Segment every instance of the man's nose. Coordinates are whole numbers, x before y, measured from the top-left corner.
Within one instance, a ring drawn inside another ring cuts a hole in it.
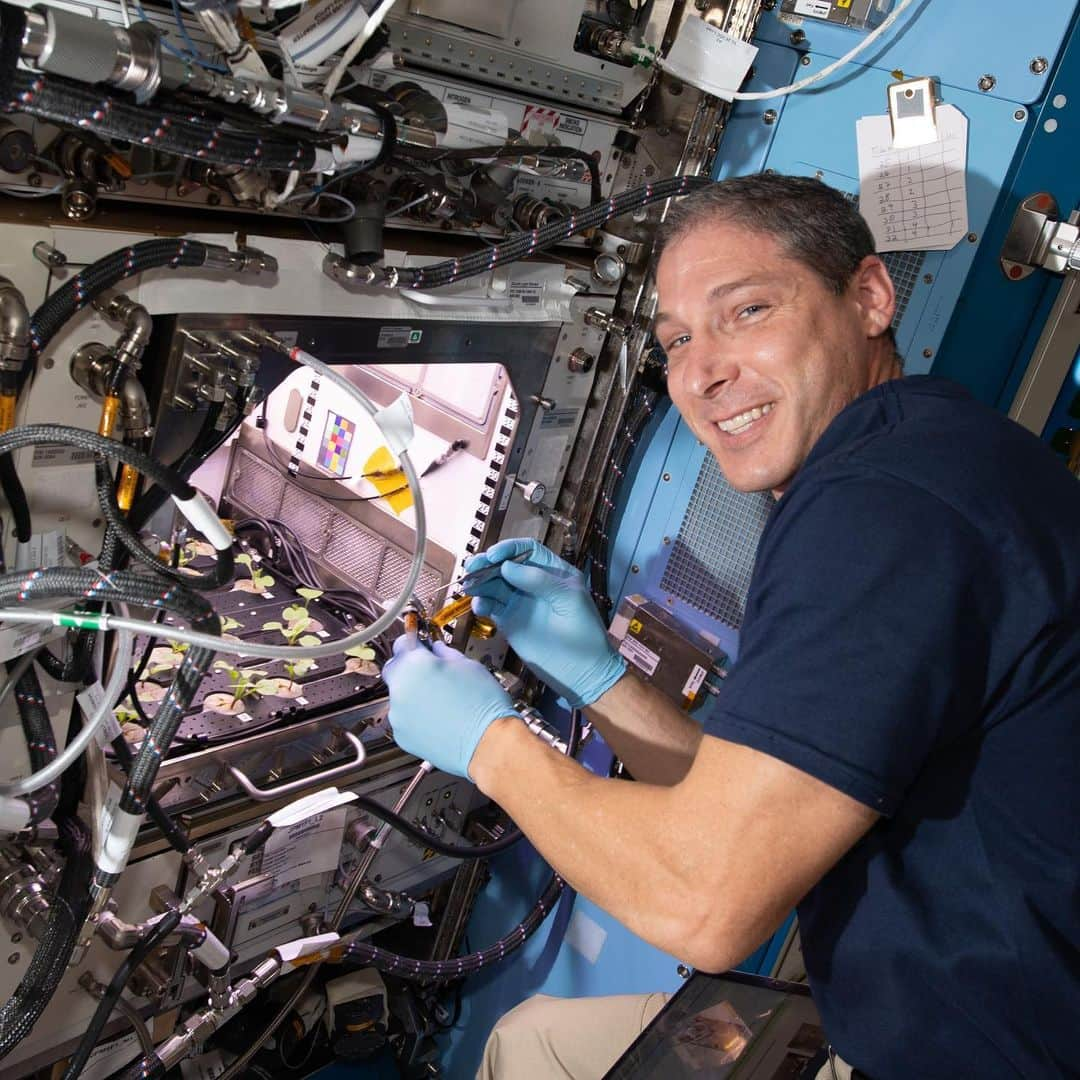
[[[686,391],[696,397],[713,398],[738,376],[738,363],[728,349],[713,337],[691,343],[684,365],[684,383]]]

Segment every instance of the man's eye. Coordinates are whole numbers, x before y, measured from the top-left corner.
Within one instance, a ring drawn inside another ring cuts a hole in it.
[[[681,335],[669,343],[664,347],[664,351],[668,353],[685,343],[689,340],[689,335]]]
[[[766,309],[767,305],[759,304],[752,304],[741,309],[738,313],[738,317],[741,318],[755,315]]]

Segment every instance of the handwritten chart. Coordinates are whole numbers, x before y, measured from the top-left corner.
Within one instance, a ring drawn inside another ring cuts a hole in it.
[[[869,223],[879,252],[910,250],[950,250],[968,231],[966,181],[967,118],[954,106],[944,104],[936,109],[938,139],[934,142],[901,150],[893,149],[891,124],[888,115],[867,116],[856,121],[860,182],[860,211]]]

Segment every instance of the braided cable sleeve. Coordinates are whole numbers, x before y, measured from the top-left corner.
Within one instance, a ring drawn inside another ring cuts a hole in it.
[[[138,243],[112,252],[84,268],[46,299],[32,315],[30,323],[31,352],[35,355],[40,354],[68,319],[92,302],[98,295],[126,278],[155,267],[198,267],[205,263],[207,246],[197,241],[178,239],[155,239]],[[28,369],[24,366],[24,378]]]
[[[11,454],[0,455],[0,488],[11,510],[16,538],[19,543],[27,543],[32,537],[32,526],[28,500],[24,489],[19,478]]]
[[[563,880],[554,874],[534,906],[518,926],[486,949],[445,961],[427,961],[397,955],[363,941],[352,942],[339,953],[329,956],[330,963],[346,962],[360,966],[372,966],[381,971],[411,981],[449,981],[472,974],[491,964],[499,962],[522,946],[545,920],[554,907],[564,888]]]
[[[36,671],[31,663],[20,675],[15,685],[14,692],[27,745],[30,764],[33,772],[43,768],[57,756],[57,749],[51,722]],[[59,782],[55,781],[23,797],[32,810],[28,825],[35,825],[53,814],[59,800]],[[9,667],[9,672],[17,666],[13,662]]]
[[[196,629],[215,635],[220,635],[220,619],[204,598],[174,583],[162,593],[152,579],[134,573],[117,571],[107,575],[95,571],[63,569],[39,569],[23,573],[19,572],[0,577],[0,604],[75,597],[97,603],[105,602],[126,603],[172,611]],[[135,759],[119,805],[127,814],[141,814],[145,811],[145,800],[169,745],[215,654],[209,649],[193,647],[187,651]]]
[[[115,1076],[114,1080],[160,1080],[166,1076],[167,1070],[156,1053],[147,1055],[137,1060]]]
[[[148,818],[156,825],[172,848],[183,855],[191,849],[191,842],[185,831],[175,823],[151,792],[146,800]],[[125,773],[129,774],[134,760],[134,754],[124,735],[120,733],[109,745]]]
[[[92,865],[90,833],[77,816],[59,821],[59,845],[65,861],[56,895],[51,898],[46,928],[37,945],[32,961],[14,993],[0,1010],[0,1060],[10,1053],[31,1031],[50,1001],[65,973],[90,905],[89,888]]]
[[[564,241],[573,235],[599,226],[612,218],[641,208],[652,203],[682,196],[712,184],[708,177],[678,176],[626,191],[537,229],[515,233],[506,241],[460,259],[450,259],[424,267],[408,268],[404,267],[380,268],[379,272],[393,279],[403,288],[426,289],[446,285],[537,253]]]
[[[26,446],[51,442],[92,451],[97,454],[116,459],[132,466],[161,486],[171,495],[182,500],[189,500],[197,494],[196,489],[171,469],[142,451],[130,446],[83,429],[53,424],[32,424],[14,428],[0,436],[0,454],[6,454]]]
[[[81,683],[92,681],[92,656],[93,634],[85,631],[77,631],[70,642],[66,658],[62,660],[46,647],[42,647],[36,655],[36,660],[46,674],[58,682],[73,683]]]
[[[243,167],[308,172],[316,162],[314,142],[249,133],[239,134],[228,130],[224,122],[216,124],[208,118],[150,106],[137,106],[112,92],[39,72],[15,71],[10,98],[2,106],[5,111],[23,113],[64,126],[92,131],[97,135],[208,162],[217,165],[239,165]]]
[[[113,477],[106,463],[99,458],[96,463],[95,473],[97,492],[102,512],[115,537],[133,558],[156,574],[181,583],[190,588],[198,590],[218,588],[232,580],[234,572],[234,560],[232,547],[217,552],[214,567],[206,572],[182,572],[163,562],[144,546],[140,538],[131,528],[117,502]]]

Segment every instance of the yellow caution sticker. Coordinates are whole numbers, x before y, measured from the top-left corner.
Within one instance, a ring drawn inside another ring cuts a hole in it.
[[[629,624],[628,628],[630,633],[636,635],[640,634],[643,629],[643,625],[641,621],[637,619],[632,619]]]
[[[852,0],[836,0],[836,7],[840,9],[849,9],[851,6]]]
[[[405,476],[398,466],[395,458],[387,447],[383,446],[375,450],[363,465],[363,474],[373,485],[394,512],[399,516],[413,505],[414,501]]]

